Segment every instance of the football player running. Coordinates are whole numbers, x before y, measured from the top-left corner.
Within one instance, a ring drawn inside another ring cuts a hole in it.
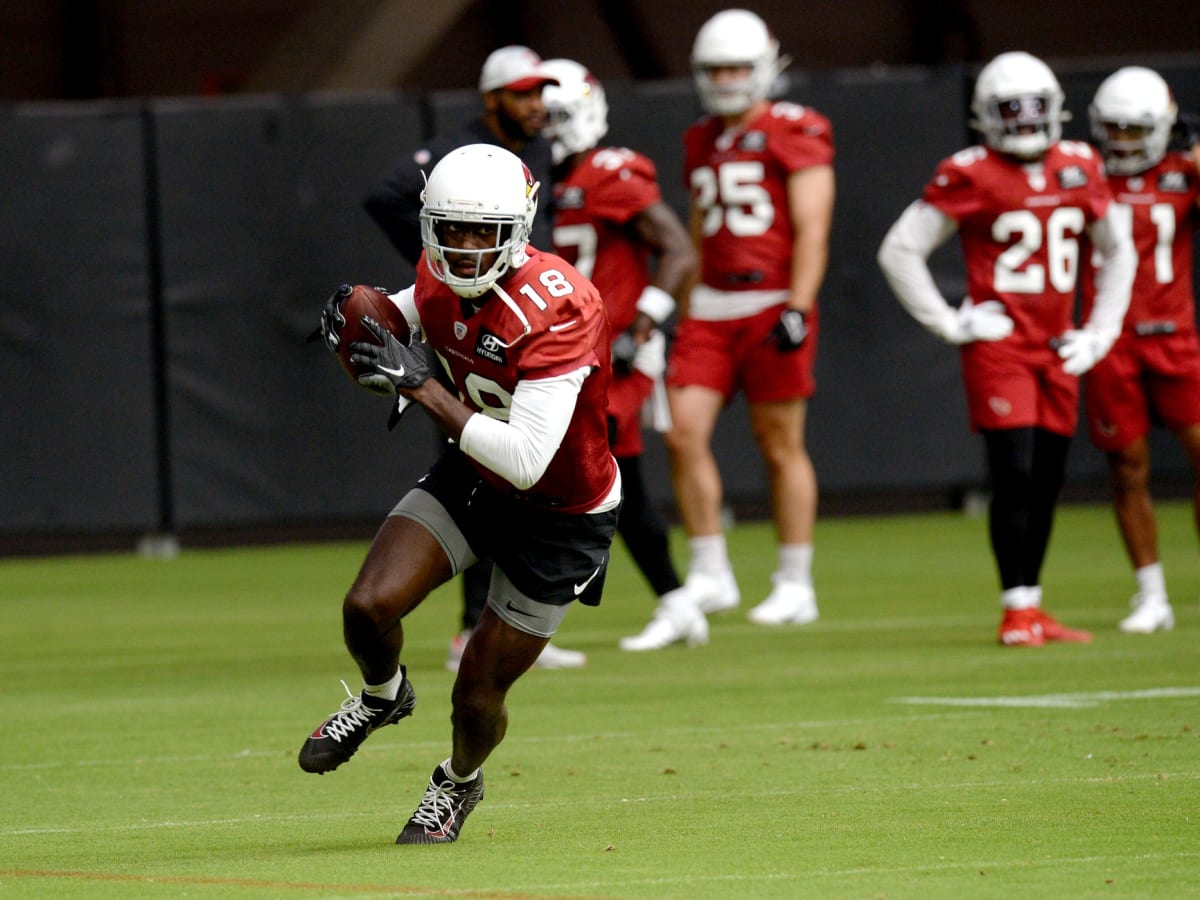
[[[766,466],[779,551],[771,594],[748,613],[751,621],[764,625],[807,624],[819,616],[811,573],[818,482],[804,441],[807,402],[814,392],[813,366],[819,328],[816,298],[826,270],[835,188],[832,131],[828,119],[808,107],[768,99],[773,83],[788,63],[765,23],[750,11],[735,9],[716,13],[697,33],[691,53],[696,89],[707,115],[684,132],[684,174],[691,196],[689,228],[702,257],[700,279],[688,295],[669,360],[667,380],[673,427],[666,438],[676,497],[689,542],[690,562],[685,585],[707,614],[737,607],[740,597],[721,524],[722,480],[710,443],[719,415],[740,388],[746,395],[752,432]]]
[[[659,599],[653,620],[640,634],[621,639],[620,648],[630,651],[656,650],[678,642],[692,646],[708,642],[708,621],[684,589],[670,556],[668,530],[651,501],[640,466],[643,452],[642,410],[650,410],[653,427],[664,432],[670,425],[663,382],[666,342],[660,327],[676,308],[674,295],[695,276],[699,261],[685,226],[663,199],[653,161],[628,148],[597,146],[608,130],[608,106],[603,86],[583,65],[569,59],[546,60],[542,68],[558,80],[543,91],[555,161],[554,249],[594,283],[604,299],[614,337],[614,372],[607,409],[613,453],[621,471],[624,499],[617,529],[638,568]]]
[[[1138,584],[1130,613],[1118,626],[1129,634],[1171,629],[1175,621],[1158,552],[1155,515],[1149,489],[1150,466],[1149,433],[1152,420],[1159,422],[1175,434],[1200,482],[1200,344],[1197,340],[1192,272],[1194,226],[1200,212],[1200,143],[1187,139],[1188,152],[1167,152],[1178,109],[1167,84],[1157,72],[1135,65],[1114,71],[1100,86],[1089,109],[1092,134],[1102,153],[1117,211],[1130,222],[1139,262],[1129,309],[1121,333],[1109,353],[1085,377],[1085,408],[1091,441],[1107,455],[1116,520]],[[1084,310],[1089,309],[1096,292],[1090,262],[1084,268]],[[1194,496],[1194,516],[1200,529],[1200,490]]]
[[[575,600],[593,606],[600,601],[621,499],[620,474],[609,448],[605,410],[611,367],[608,321],[598,291],[565,260],[527,245],[540,188],[518,157],[491,144],[473,144],[449,152],[430,172],[420,213],[424,251],[414,285],[392,296],[413,330],[401,340],[368,319],[363,322],[379,341],[352,344],[352,362],[369,370],[359,381],[396,391],[398,407],[414,402],[423,408],[455,443],[399,501],[377,534],[342,605],[345,644],[362,673],[364,687],[314,731],[300,750],[300,765],[307,772],[329,772],[350,758],[371,732],[411,714],[416,698],[400,659],[404,642],[403,619],[436,588],[486,554],[496,564],[486,607],[465,649],[452,687],[452,755],[436,767],[424,797],[396,840],[404,845],[455,841],[466,817],[484,796],[482,765],[505,735],[508,717],[504,699],[511,685],[534,664]],[[322,311],[321,330],[328,346],[337,348],[340,314],[334,296]],[[439,366],[457,394],[433,376]]]
[[[1004,646],[1039,646],[1048,641],[1089,641],[1090,633],[1065,627],[1041,609],[1040,575],[1049,541],[1070,439],[1077,425],[1078,379],[1106,354],[1120,331],[1136,263],[1126,220],[1115,206],[1098,157],[1088,144],[1061,140],[1063,92],[1046,63],[1022,51],[998,55],[980,71],[973,92],[971,125],[983,135],[983,145],[969,147],[940,162],[920,199],[908,206],[879,247],[878,262],[903,307],[923,326],[960,350],[970,425],[983,436],[991,482],[988,531],[1000,581],[1003,612],[998,638]],[[948,303],[933,280],[926,259],[957,231],[967,270],[968,294],[957,308]],[[1086,235],[1098,252],[1095,302],[1082,328],[1071,323],[1082,241]]]
[[[545,124],[544,87],[555,82],[552,75],[543,70],[541,57],[533,50],[521,45],[507,45],[490,53],[481,68],[478,85],[481,108],[479,115],[455,130],[434,136],[427,144],[399,162],[369,191],[364,207],[404,258],[416,269],[423,248],[420,221],[425,175],[449,150],[475,142],[499,145],[519,156],[539,182],[550,185],[552,158],[550,142],[542,133]],[[491,562],[484,558],[464,572],[461,580],[463,599],[461,627],[450,642],[445,667],[456,671],[465,646],[484,607],[492,571]],[[586,663],[585,653],[548,643],[536,665],[551,669],[580,667]],[[551,216],[544,215],[535,220],[530,240],[535,246],[550,247]]]

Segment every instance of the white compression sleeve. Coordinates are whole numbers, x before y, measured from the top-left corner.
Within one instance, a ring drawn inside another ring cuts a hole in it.
[[[1088,235],[1103,261],[1096,271],[1095,281],[1096,289],[1092,310],[1084,329],[1095,334],[1109,348],[1120,334],[1125,314],[1129,306],[1131,290],[1136,273],[1138,262],[1129,227],[1124,218],[1114,212],[1116,204],[1111,204],[1105,216],[1088,226]]]
[[[949,239],[957,230],[955,221],[924,201],[918,200],[908,206],[885,236],[877,255],[877,261],[894,293],[910,315],[930,331],[946,340],[956,331],[958,323],[956,310],[945,300],[935,283],[926,261],[934,250]]]
[[[527,490],[540,480],[561,443],[573,415],[579,391],[592,368],[586,366],[565,375],[544,379],[519,382],[514,392],[507,421],[476,413],[467,422],[458,441],[462,451],[521,490]]]

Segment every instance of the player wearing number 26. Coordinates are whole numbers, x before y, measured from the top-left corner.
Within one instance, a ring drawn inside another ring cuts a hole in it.
[[[940,163],[921,197],[905,210],[883,241],[877,259],[900,302],[924,327],[960,349],[970,425],[983,436],[991,479],[989,531],[1001,586],[1002,619],[998,639],[1006,646],[1039,646],[1048,641],[1087,641],[1089,633],[1063,627],[1041,609],[1040,573],[1049,541],[1070,439],[1077,425],[1078,379],[1106,354],[1120,332],[1136,265],[1127,219],[1117,210],[1098,155],[1086,144],[1061,140],[1064,95],[1054,74],[1042,61],[1022,51],[1000,54],[980,71],[974,89],[971,125],[983,135],[983,145],[967,148]],[[927,266],[928,256],[957,232],[967,271],[967,297],[956,307],[945,301]],[[1072,316],[1084,238],[1096,249],[1096,297],[1085,323],[1076,328]]]

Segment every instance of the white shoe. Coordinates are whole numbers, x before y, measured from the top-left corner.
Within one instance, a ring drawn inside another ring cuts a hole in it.
[[[723,612],[737,607],[740,601],[740,594],[735,578],[730,570],[718,575],[696,572],[689,573],[685,581],[684,588],[693,597],[698,608],[704,614]]]
[[[707,620],[686,588],[682,587],[663,595],[652,620],[638,635],[621,638],[618,645],[622,650],[635,652],[661,649],[678,642],[684,642],[689,647],[706,644],[709,637]]]
[[[1170,631],[1174,624],[1173,610],[1166,596],[1162,594],[1138,594],[1134,595],[1131,601],[1132,613],[1120,622],[1118,627],[1122,632],[1148,634],[1157,631]]]
[[[535,667],[546,669],[578,668],[586,665],[587,659],[586,654],[580,651],[571,650],[559,647],[548,642],[535,663]]]
[[[815,621],[819,616],[814,592],[811,586],[775,578],[773,591],[763,602],[751,609],[748,615],[749,620],[755,624],[772,626],[790,624],[803,625]]]

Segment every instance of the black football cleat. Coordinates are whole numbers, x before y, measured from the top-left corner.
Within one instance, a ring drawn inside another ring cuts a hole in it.
[[[319,774],[331,771],[352,757],[364,740],[378,728],[395,723],[411,714],[415,706],[415,691],[405,675],[396,699],[392,701],[381,700],[364,694],[355,695],[346,687],[349,696],[342,704],[341,708],[320,725],[306,740],[299,754],[299,765],[304,771]]]
[[[396,844],[433,844],[450,843],[456,841],[465,819],[484,796],[484,783],[482,770],[469,782],[455,783],[446,774],[442,764],[435,769],[424,797],[417,809],[396,839]]]

